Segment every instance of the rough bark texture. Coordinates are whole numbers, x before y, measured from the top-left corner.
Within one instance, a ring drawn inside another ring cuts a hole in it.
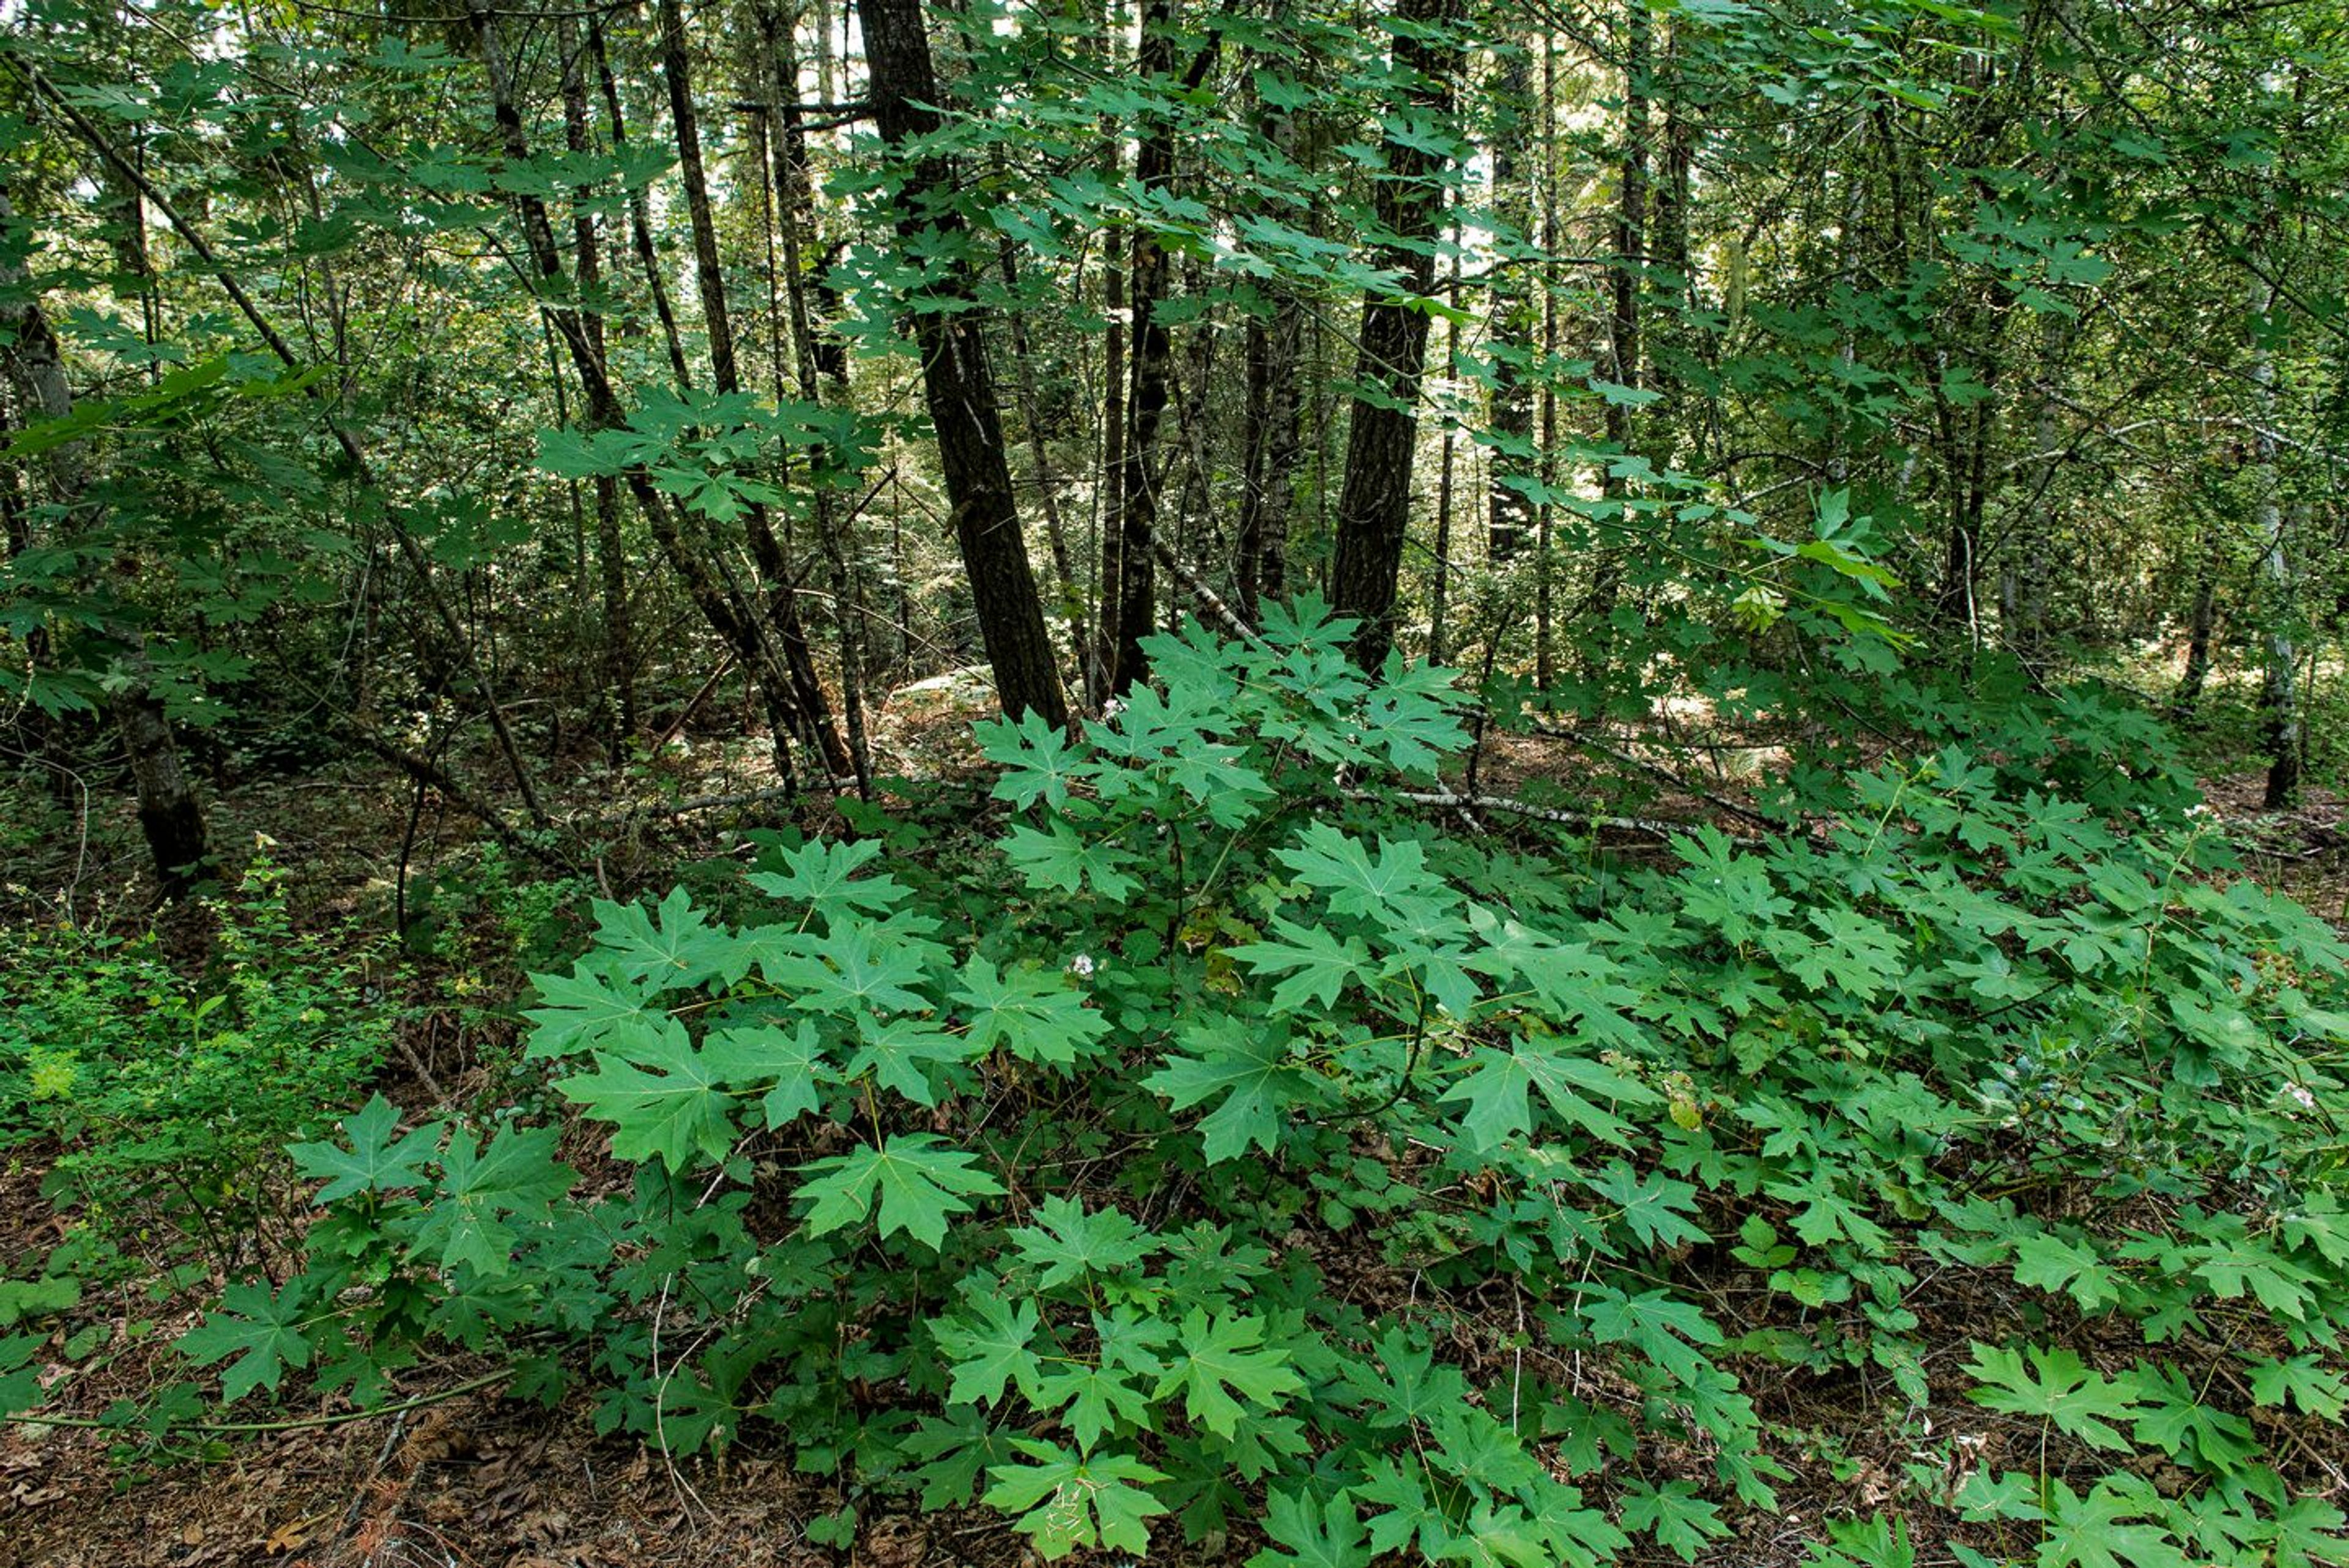
[[[1364,306],[1356,379],[1371,394],[1354,399],[1331,569],[1331,604],[1339,614],[1360,619],[1350,650],[1358,664],[1376,669],[1392,645],[1397,580],[1408,523],[1429,317],[1397,296],[1425,297],[1433,289],[1443,195],[1438,181],[1444,160],[1424,148],[1390,140],[1385,149],[1387,171],[1376,189],[1376,213],[1388,240],[1380,248],[1380,264],[1402,273],[1395,296],[1374,296]],[[1423,29],[1450,29],[1462,16],[1464,0],[1402,0],[1396,16],[1408,30],[1398,36],[1393,51],[1396,68],[1413,80],[1408,101],[1397,109],[1442,119],[1450,116],[1460,55],[1456,45],[1429,40]]]
[[[1000,702],[1008,716],[1033,711],[1056,727],[1067,722],[1067,710],[1018,514],[983,328],[983,311],[916,310],[911,325],[923,365],[926,400],[936,434],[955,528]],[[917,0],[857,0],[870,71],[872,108],[883,140],[894,147],[936,130],[939,95]],[[907,168],[896,225],[907,244],[957,246],[968,239],[947,199],[955,190],[953,170],[944,158],[930,155]],[[932,287],[957,302],[973,298],[973,263],[968,256]]]

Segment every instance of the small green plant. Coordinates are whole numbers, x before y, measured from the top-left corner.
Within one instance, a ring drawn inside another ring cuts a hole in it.
[[[365,948],[294,929],[285,906],[282,871],[262,857],[215,909],[219,929],[212,964],[194,981],[172,969],[152,933],[127,939],[66,922],[10,931],[12,958],[0,971],[0,1148],[45,1146],[47,1199],[125,1244],[177,1237],[201,1243],[217,1267],[231,1268],[262,1231],[287,1140],[331,1118],[373,1075],[387,1047],[388,1011],[367,977]],[[169,1241],[152,1262],[171,1262]]]

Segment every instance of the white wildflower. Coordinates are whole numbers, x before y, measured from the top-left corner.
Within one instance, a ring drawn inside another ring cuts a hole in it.
[[[1071,958],[1067,967],[1069,971],[1081,979],[1089,979],[1095,973],[1096,962],[1091,954],[1080,952]]]

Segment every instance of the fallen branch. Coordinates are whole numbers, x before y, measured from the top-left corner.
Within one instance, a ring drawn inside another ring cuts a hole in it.
[[[1348,791],[1350,797],[1362,800],[1398,799],[1413,804],[1464,812],[1493,812],[1578,827],[1641,833],[1666,839],[1685,834],[1701,825],[1684,821],[1610,815],[1542,805],[1508,797],[1439,791],[1430,792],[1402,791],[1387,794],[1368,791]],[[1764,840],[1731,836],[1731,841],[1743,846],[1758,846]]]
[[[804,798],[805,791],[789,786],[775,786],[747,792],[699,795],[673,802],[641,802],[586,820],[595,826],[616,826],[641,820],[671,818],[702,811],[766,804]]]
[[[1543,737],[1572,743],[1650,774],[1671,788],[1702,801],[1723,812],[1776,833],[1783,825],[1758,812],[1707,790],[1660,764],[1634,755],[1583,733],[1545,725],[1537,719],[1531,722],[1536,732]]]
[[[405,749],[377,732],[347,720],[340,727],[359,747],[400,769],[411,778],[440,792],[444,798],[478,821],[503,845],[547,867],[565,873],[575,867],[546,845],[516,828],[497,809],[477,795],[432,759]]]

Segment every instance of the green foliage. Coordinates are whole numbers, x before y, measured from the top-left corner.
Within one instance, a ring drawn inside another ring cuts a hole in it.
[[[49,1169],[45,1196],[112,1236],[179,1236],[201,1243],[221,1265],[274,1201],[267,1189],[287,1141],[327,1119],[376,1070],[388,1048],[390,1012],[365,946],[343,937],[294,931],[285,906],[282,873],[264,858],[212,909],[220,925],[212,961],[193,981],[171,966],[152,934],[125,940],[98,930],[58,923],[9,931],[10,962],[0,966],[0,1148],[40,1147]]]
[[[543,976],[528,1049],[635,1171],[633,1189],[580,1201],[548,1127],[402,1127],[382,1099],[292,1153],[322,1207],[305,1272],[275,1290],[244,1283],[181,1345],[233,1401],[315,1366],[365,1405],[431,1345],[504,1351],[548,1398],[582,1369],[601,1388],[598,1421],[682,1454],[771,1423],[806,1468],[1010,1513],[1046,1556],[1203,1536],[1247,1512],[1271,1539],[1257,1563],[1367,1563],[1374,1555],[1603,1563],[1636,1534],[1690,1562],[1772,1499],[1788,1463],[1743,1386],[1754,1369],[1880,1368],[1909,1403],[1958,1395],[2018,1428],[2042,1470],[1932,1480],[1920,1502],[2036,1531],[2044,1566],[2331,1552],[2339,1518],[2275,1480],[2281,1458],[2243,1406],[2337,1417],[2348,1232],[2337,1163],[2302,1118],[2341,1103],[2340,941],[2292,906],[2225,877],[2226,850],[2149,786],[2089,811],[2031,770],[1960,746],[1807,786],[1821,829],[1751,845],[1697,832],[1670,863],[1634,869],[1456,836],[1384,792],[1463,745],[1455,700],[1437,677],[1396,664],[1372,680],[1340,657],[1344,628],[1308,608],[1249,646],[1162,637],[1151,649],[1164,683],[1073,740],[1032,723],[981,726],[1009,821],[967,880],[905,879],[872,844],[768,841],[745,881],[762,900],[726,921],[687,896],[596,907],[597,938],[570,974]],[[1929,1376],[1918,1303],[1928,1273],[1954,1272],[2044,1307],[2018,1336]],[[1538,1357],[1518,1365],[1399,1293],[1349,1293],[1339,1269],[1407,1272],[1434,1300],[1506,1281]],[[1913,1562],[1900,1527],[1853,1521],[1814,1549],[1820,1565]],[[2145,1359],[2093,1362],[2055,1336],[2058,1310],[2108,1321],[2098,1343],[2142,1342]],[[2196,1348],[2279,1335],[2290,1356],[2229,1351],[2230,1382],[2195,1374]],[[2157,1493],[2122,1467],[2147,1454],[2184,1466],[2184,1488]],[[1606,1386],[1558,1386],[1534,1368],[1575,1359],[1609,1370]],[[1022,854],[1034,837],[1062,840],[1108,880]],[[1698,1440],[1712,1476],[1674,1473],[1653,1456]],[[2055,1217],[2080,1192],[2113,1207],[2096,1225]],[[1762,1306],[1723,1313],[1723,1270]]]

